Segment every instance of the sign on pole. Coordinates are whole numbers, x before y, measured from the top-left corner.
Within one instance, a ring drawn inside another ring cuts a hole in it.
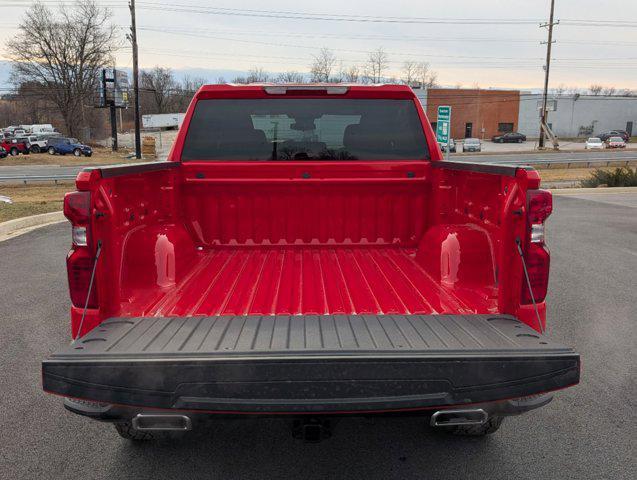
[[[440,143],[446,146],[447,159],[449,154],[450,123],[451,113],[451,106],[439,106],[437,112],[437,122],[436,127],[437,141]]]

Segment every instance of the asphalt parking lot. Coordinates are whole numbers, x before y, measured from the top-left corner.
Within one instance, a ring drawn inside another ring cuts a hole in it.
[[[583,356],[582,385],[559,393],[549,406],[522,417],[509,419],[497,434],[483,439],[464,439],[435,434],[425,429],[422,420],[406,418],[344,419],[336,425],[333,438],[313,446],[292,439],[285,420],[220,421],[208,431],[196,432],[182,441],[132,445],[117,436],[113,428],[65,412],[60,399],[41,392],[40,361],[69,340],[65,255],[70,243],[70,228],[65,224],[51,225],[0,244],[0,387],[1,395],[0,478],[70,478],[87,479],[137,478],[240,479],[255,478],[380,478],[587,479],[628,479],[637,477],[636,355],[637,213],[634,194],[621,194],[556,197],[548,234],[552,257],[548,334],[558,341],[574,346]]]

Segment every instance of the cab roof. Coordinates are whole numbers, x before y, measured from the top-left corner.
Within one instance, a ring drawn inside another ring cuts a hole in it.
[[[203,85],[196,94],[197,99],[216,98],[260,98],[295,97],[323,97],[368,98],[411,99],[417,98],[410,86],[393,84],[372,84],[368,85],[341,83],[314,83],[292,84],[262,83],[240,84],[227,84]]]

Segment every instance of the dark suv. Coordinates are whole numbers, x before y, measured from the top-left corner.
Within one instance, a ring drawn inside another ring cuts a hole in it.
[[[610,130],[612,131],[603,132],[595,136],[602,140],[602,142],[606,142],[610,137],[618,136],[622,138],[624,142],[628,142],[629,140],[629,136],[627,132],[622,130]]]
[[[47,150],[49,154],[53,155],[57,153],[62,155],[71,154],[75,155],[76,157],[85,156],[89,157],[93,154],[91,147],[80,143],[77,139],[61,137],[48,138],[47,145]]]

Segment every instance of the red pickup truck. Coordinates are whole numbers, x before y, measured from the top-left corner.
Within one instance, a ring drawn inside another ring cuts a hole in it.
[[[122,437],[144,440],[164,431],[188,430],[217,415],[285,415],[295,418],[295,433],[309,441],[323,438],[332,415],[407,414],[424,417],[432,425],[458,434],[481,435],[496,431],[504,417],[522,413],[549,403],[552,392],[579,383],[580,355],[544,336],[550,254],[544,244],[544,223],[552,209],[552,199],[533,168],[462,162],[444,161],[426,115],[411,89],[405,86],[315,85],[202,86],[191,103],[167,162],[90,168],[77,175],[77,191],[66,195],[63,211],[72,224],[72,247],[67,258],[73,342],[42,362],[44,390],[62,396],[67,410],[115,425]]]

